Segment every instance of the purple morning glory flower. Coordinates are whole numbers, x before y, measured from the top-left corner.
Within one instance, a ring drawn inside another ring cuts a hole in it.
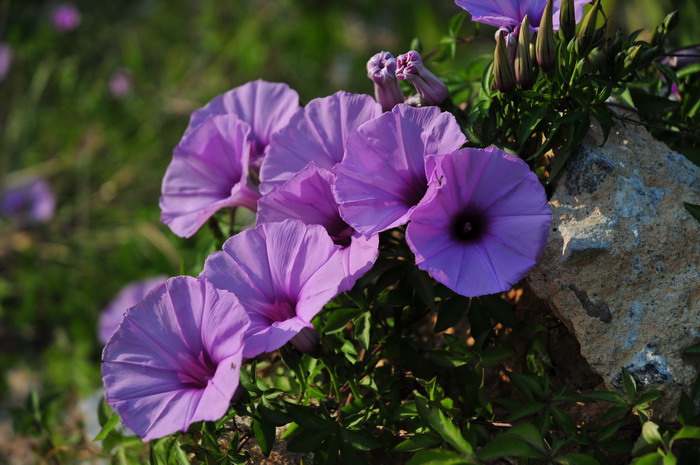
[[[8,73],[12,62],[13,55],[11,47],[6,43],[0,43],[0,82],[4,79]]]
[[[397,62],[396,58],[389,52],[383,51],[374,55],[368,62],[366,66],[369,79],[373,80],[375,93],[375,99],[381,106],[384,111],[389,111],[397,104],[404,102],[404,95],[396,76]]]
[[[240,206],[255,210],[258,196],[257,188],[253,184],[248,175],[248,163],[251,149],[250,126],[235,115],[210,115],[191,131],[187,132],[174,151],[173,158],[166,171],[162,185],[162,195],[160,199],[161,221],[168,225],[175,234],[181,237],[190,237],[218,210],[225,207]]]
[[[119,292],[103,311],[100,317],[98,325],[98,338],[102,344],[106,344],[109,338],[120,324],[126,311],[140,302],[147,295],[150,290],[166,281],[167,276],[157,276],[133,282],[122,288]]]
[[[523,161],[496,148],[484,149],[463,149],[448,155],[435,157],[436,167],[433,182],[437,187],[433,198],[414,209],[406,233],[406,240],[416,257],[416,264],[437,280],[461,295],[472,297],[506,291],[526,275],[546,245],[551,219],[551,213],[544,190],[536,176]]]
[[[503,0],[493,1],[471,0],[455,0],[456,4],[470,13],[473,21],[491,25],[511,31],[515,30],[521,24],[524,17],[528,15],[532,29],[537,31],[547,0]],[[553,7],[553,24],[556,31],[559,27],[559,11],[561,4],[561,0],[554,0]],[[590,2],[590,0],[575,0],[576,22],[582,17],[584,5]]]
[[[320,168],[330,170],[343,159],[347,135],[354,131],[363,123],[382,114],[382,108],[369,95],[358,95],[340,91],[330,96],[312,100],[295,114],[285,128],[273,136],[268,153],[262,165],[260,191],[264,194],[272,190],[273,186],[282,184],[312,161]]]
[[[243,356],[251,357],[278,349],[291,340],[304,328],[314,329],[310,321],[323,307],[341,291],[341,286],[346,279],[339,250],[323,227],[319,225],[307,225],[298,220],[291,220],[275,223],[264,223],[229,238],[223,246],[223,251],[210,255],[206,261],[202,274],[217,287],[234,292],[247,312],[252,322],[245,336],[246,344]]]
[[[115,71],[111,76],[108,83],[109,92],[112,97],[119,99],[126,97],[132,90],[132,79],[131,74],[128,69],[121,68]]]
[[[54,29],[60,32],[68,32],[72,31],[78,27],[81,21],[81,14],[75,5],[69,3],[65,3],[56,6],[51,13],[51,18]]]
[[[138,304],[127,311],[121,324],[109,339],[102,355],[102,374],[107,402],[114,407],[126,425],[145,441],[162,437],[177,431],[185,431],[193,422],[217,420],[223,416],[239,383],[244,343],[243,337],[250,321],[235,295],[225,290],[217,289],[205,279],[181,276],[172,278],[155,288]]]
[[[361,235],[346,223],[340,216],[337,204],[333,196],[332,185],[335,177],[331,172],[317,167],[314,162],[310,162],[306,167],[281,186],[277,186],[259,200],[257,222],[261,223],[281,221],[290,218],[298,219],[307,224],[318,224],[324,227],[335,244],[342,247],[340,251],[345,272],[347,278],[341,290],[343,291],[351,289],[357,280],[372,267],[378,256],[379,236],[375,235],[368,238]]]
[[[255,80],[230,90],[216,97],[206,105],[192,114],[186,133],[192,130],[202,123],[210,115],[233,114],[250,126],[250,136],[253,142],[250,162],[254,167],[258,168],[269,144],[272,134],[286,126],[290,119],[299,108],[299,95],[287,85],[282,83],[273,83],[262,80]]]
[[[11,183],[0,196],[0,215],[12,218],[20,224],[39,223],[47,223],[53,218],[55,210],[56,200],[54,193],[47,182],[41,178],[28,178],[17,182]]]
[[[427,195],[430,171],[426,166],[426,156],[436,154],[449,153],[461,147],[466,141],[453,115],[441,111],[436,107],[415,108],[401,103],[391,111],[360,126],[357,131],[348,136],[344,160],[336,168],[336,178],[334,192],[342,218],[356,230],[368,236],[406,223],[415,206]]]

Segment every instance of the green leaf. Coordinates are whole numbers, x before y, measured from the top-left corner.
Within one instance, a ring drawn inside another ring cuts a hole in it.
[[[581,454],[571,454],[567,455],[564,455],[556,458],[555,461],[562,465],[600,465],[600,462],[596,459],[590,456]]]
[[[413,452],[421,450],[426,449],[440,442],[440,438],[431,434],[416,434],[416,435],[399,444],[395,446],[393,450],[399,452]]]
[[[254,417],[252,423],[252,428],[257,442],[263,454],[267,457],[270,453],[274,444],[276,432],[275,426],[261,418]]]
[[[366,350],[369,350],[371,332],[370,315],[369,311],[357,319],[355,329],[355,336],[361,344]]]
[[[457,324],[468,309],[469,305],[469,299],[462,296],[456,296],[441,302],[434,331],[437,333],[452,327]]]
[[[322,430],[314,431],[299,431],[297,435],[287,444],[287,450],[296,453],[307,453],[315,450],[336,430],[332,427],[329,427]]]
[[[513,307],[498,295],[487,295],[479,298],[479,299],[489,315],[498,322],[510,328],[515,328],[519,326],[518,320],[513,311]]]
[[[524,114],[519,125],[516,137],[516,142],[518,146],[523,146],[532,133],[544,118],[549,110],[549,105],[543,104]]]
[[[289,416],[302,428],[308,430],[326,430],[330,428],[333,422],[321,418],[316,415],[313,409],[307,406],[302,406],[287,402],[285,402],[285,408]]]
[[[635,406],[640,406],[645,404],[649,404],[661,397],[663,394],[663,392],[659,390],[649,390],[642,393],[635,402]]]
[[[270,403],[263,399],[260,405],[258,406],[257,411],[265,421],[275,426],[283,426],[291,422],[293,420],[284,412],[280,406]]]
[[[466,18],[466,12],[462,12],[450,18],[448,29],[449,33],[451,37],[457,37],[462,26]]]
[[[476,465],[475,461],[463,458],[456,453],[451,451],[441,450],[423,450],[418,453],[408,461],[406,465]]]
[[[696,220],[700,222],[700,205],[696,205],[684,202],[684,206],[688,211]],[[700,343],[690,347],[683,353],[688,353],[695,354],[700,353]],[[695,348],[693,349],[697,351],[692,352],[688,352],[689,350]]]
[[[420,396],[416,396],[415,400],[418,413],[424,421],[444,439],[448,443],[464,456],[469,456],[473,455],[473,448],[464,438],[459,430],[444,414],[440,409],[430,405],[426,399]]]
[[[426,272],[419,269],[415,266],[409,268],[408,278],[416,293],[429,309],[433,309],[435,306],[435,297],[433,289],[433,281]]]
[[[328,310],[328,317],[323,333],[328,334],[339,331],[345,328],[348,323],[364,312],[362,309],[354,308],[341,308],[337,309]]]
[[[481,355],[481,366],[488,368],[489,367],[493,367],[497,365],[501,362],[505,360],[510,358],[515,355],[515,351],[505,348],[493,347],[495,348],[489,348],[483,351]]]
[[[373,450],[381,447],[382,443],[377,440],[368,433],[365,433],[357,431],[351,431],[343,428],[340,431],[341,440],[345,443],[350,445],[355,449],[365,451]]]
[[[700,427],[692,426],[684,426],[673,436],[672,441],[675,441],[683,439],[695,439],[700,440]]]
[[[663,457],[657,452],[653,452],[642,457],[635,459],[632,463],[632,465],[662,465],[663,461]]]
[[[544,458],[543,454],[534,448],[524,440],[518,436],[511,434],[508,432],[495,437],[493,440],[484,446],[477,452],[477,456],[482,460],[487,462],[495,460],[499,458],[507,457],[514,458],[529,458],[540,459]]]
[[[513,411],[506,420],[510,422],[518,420],[529,416],[541,411],[547,405],[542,402],[529,402]]]
[[[92,441],[99,441],[104,440],[107,436],[116,426],[120,420],[118,413],[114,413],[104,425],[101,430],[98,434]]]
[[[586,400],[595,401],[603,401],[618,404],[625,404],[624,398],[618,394],[614,392],[604,391],[598,391],[594,392],[583,393],[579,395]]]
[[[632,404],[636,396],[637,389],[635,380],[631,374],[626,368],[622,368],[622,379],[627,398],[627,403]]]
[[[524,423],[515,426],[508,431],[508,434],[516,435],[524,440],[533,447],[544,454],[546,451],[543,438],[537,428],[530,424]]]

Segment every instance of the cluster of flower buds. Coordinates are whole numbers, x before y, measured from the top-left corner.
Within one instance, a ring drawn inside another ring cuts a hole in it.
[[[522,89],[530,89],[535,82],[540,69],[547,72],[554,68],[557,58],[557,49],[555,43],[555,27],[554,17],[556,13],[553,0],[548,0],[541,15],[531,17],[525,15],[518,26],[501,27],[497,32],[493,71],[495,89],[501,92],[512,92],[518,87]],[[566,49],[574,52],[579,56],[587,55],[603,39],[603,30],[595,27],[600,11],[600,1],[596,0],[588,13],[584,16],[577,35],[576,25],[582,14],[582,0],[562,0],[559,10],[558,39],[564,44]],[[536,27],[529,22],[534,18]]]
[[[448,88],[437,76],[424,66],[421,55],[416,50],[412,50],[395,58],[391,53],[384,51],[378,53],[371,58],[367,64],[368,77],[374,82],[376,99],[384,111],[389,111],[397,104],[404,102],[404,96],[398,80],[410,81],[414,86],[423,100],[428,105],[439,105],[445,102],[449,95]]]

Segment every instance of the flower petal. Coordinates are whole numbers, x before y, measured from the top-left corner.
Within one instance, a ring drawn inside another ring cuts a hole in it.
[[[270,192],[273,186],[282,184],[312,161],[320,168],[331,170],[336,164],[341,162],[344,154],[346,137],[363,123],[382,114],[381,107],[368,95],[351,94],[341,91],[327,97],[314,99],[292,117],[287,127],[274,135],[261,169],[261,184],[260,189],[263,194]]]
[[[415,108],[402,104],[394,107],[392,111],[366,123],[348,137],[345,156],[342,163],[337,166],[334,193],[340,207],[341,216],[356,230],[367,236],[407,223],[411,211],[425,196],[428,191],[428,173],[426,173],[426,157],[435,154],[449,153],[459,148],[466,140],[453,116],[434,107]]]

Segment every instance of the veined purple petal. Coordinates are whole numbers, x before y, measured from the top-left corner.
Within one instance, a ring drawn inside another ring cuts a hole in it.
[[[432,159],[437,164],[433,181],[436,185],[435,195],[428,201],[415,208],[406,231],[406,240],[416,256],[416,264],[434,278],[459,294],[470,297],[505,291],[527,274],[546,245],[551,219],[551,214],[544,190],[535,175],[523,161],[496,148],[484,149],[464,149]]]
[[[173,278],[155,288],[138,304],[127,311],[121,324],[110,338],[103,352],[102,372],[107,402],[115,408],[126,425],[145,441],[187,429],[193,422],[217,420],[224,414],[238,385],[243,353],[243,336],[250,322],[234,293],[214,288],[206,279],[182,276]]]
[[[264,223],[236,235],[227,240],[222,251],[210,255],[206,261],[202,274],[216,286],[235,293],[252,320],[250,329],[245,336],[247,341],[244,356],[250,357],[279,348],[291,339],[301,327],[310,325],[310,321],[323,307],[341,291],[341,286],[346,278],[338,248],[321,225],[307,225],[300,221],[291,219],[275,223]]]
[[[524,17],[528,14],[533,30],[537,30],[546,4],[546,0],[494,0],[490,1],[472,0],[455,0],[456,4],[470,13],[473,21],[491,25],[500,28],[512,30],[521,24]],[[562,0],[554,0],[553,7],[553,24],[556,31],[559,27],[559,12]],[[577,23],[583,15],[583,7],[590,0],[575,0],[576,19]]]
[[[166,281],[167,276],[157,276],[130,283],[120,290],[119,292],[103,311],[100,317],[98,325],[98,338],[102,344],[106,344],[109,338],[120,324],[126,311],[143,300],[150,290]]]
[[[234,115],[214,115],[207,118],[193,130],[186,134],[175,149],[173,157],[163,180],[160,203],[161,211],[161,220],[168,225],[175,234],[182,237],[190,237],[219,209],[232,206],[242,206],[255,211],[258,195],[257,190],[248,177],[248,162],[250,154],[249,125]]]
[[[351,94],[341,91],[330,96],[313,100],[295,114],[285,128],[274,135],[261,169],[261,182],[260,189],[263,194],[271,191],[273,186],[282,184],[313,161],[319,168],[330,170],[343,159],[346,137],[362,124],[382,114],[381,106],[368,95]]]
[[[254,140],[251,160],[263,155],[270,142],[272,134],[286,126],[290,119],[299,108],[299,98],[297,92],[284,83],[273,83],[262,80],[255,80],[230,90],[216,97],[206,105],[192,114],[186,133],[197,127],[210,115],[233,114],[250,126],[251,130],[250,137]]]
[[[340,207],[340,213],[344,220],[362,234],[368,236],[406,223],[412,210],[428,193],[428,179],[431,174],[426,172],[426,156],[434,154],[449,153],[459,148],[466,140],[453,116],[434,107],[416,108],[401,104],[394,107],[392,111],[364,124],[347,139],[345,156],[342,163],[337,166],[334,193]]]
[[[331,172],[317,167],[314,162],[310,162],[307,166],[282,185],[275,186],[273,190],[261,198],[258,205],[258,224],[281,221],[291,218],[300,220],[307,224],[318,224],[324,227],[336,245],[342,247],[341,254],[347,279],[341,291],[349,290],[362,275],[371,268],[378,256],[379,239],[377,235],[365,238],[359,234],[341,218],[332,190],[332,185],[335,177]]]

